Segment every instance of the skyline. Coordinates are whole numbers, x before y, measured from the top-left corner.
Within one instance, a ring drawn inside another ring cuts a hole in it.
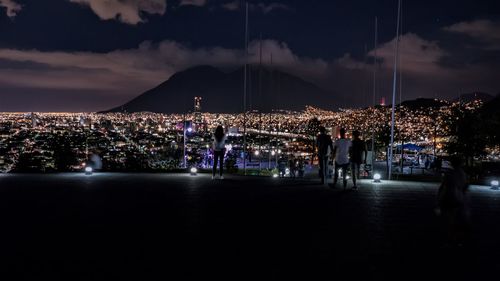
[[[174,73],[198,65],[209,65],[234,69],[243,65],[244,27],[244,13],[240,4],[234,1],[199,0],[181,1],[147,0],[109,1],[107,7],[98,1],[82,0],[62,0],[45,3],[38,1],[0,0],[0,111],[100,111],[122,104],[165,81]],[[268,64],[272,52],[274,66],[335,93],[335,100],[354,107],[366,106],[367,97],[372,95],[374,17],[379,17],[379,46],[377,50],[380,63],[378,98],[390,95],[397,1],[359,2],[346,4],[338,1],[250,1],[250,63],[257,63],[259,59],[259,37],[262,32],[264,62]],[[466,4],[443,1],[432,6],[404,1],[403,8],[403,35],[401,39],[401,66],[403,78],[403,101],[420,97],[452,99],[462,93],[485,92],[494,95],[500,92],[500,83],[494,74],[500,69],[500,4],[493,1]]]

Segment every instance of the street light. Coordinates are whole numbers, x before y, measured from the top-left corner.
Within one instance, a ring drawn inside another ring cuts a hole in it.
[[[498,190],[499,188],[499,181],[497,180],[492,180],[491,182],[491,186],[493,190]]]
[[[190,170],[190,174],[193,176],[197,175],[198,169],[196,167],[192,167]]]
[[[92,175],[93,171],[93,168],[89,166],[88,166],[86,167],[85,168],[85,175]]]

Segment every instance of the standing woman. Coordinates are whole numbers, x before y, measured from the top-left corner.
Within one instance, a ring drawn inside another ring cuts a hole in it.
[[[212,179],[215,179],[218,161],[220,164],[219,173],[220,179],[224,179],[223,174],[223,164],[224,160],[225,148],[226,135],[222,126],[219,125],[216,129],[214,135],[213,147],[214,155],[213,170]]]

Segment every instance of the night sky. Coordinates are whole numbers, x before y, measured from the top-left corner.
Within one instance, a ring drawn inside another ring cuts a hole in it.
[[[241,66],[243,62],[244,30],[244,2],[228,0],[0,0],[0,111],[98,111],[119,105],[166,80],[174,73],[196,65],[206,64],[228,68]],[[250,61],[258,62],[258,38],[262,35],[264,61],[268,64],[272,53],[275,66],[301,77],[333,92],[332,99],[341,100],[345,106],[365,106],[371,102],[374,41],[374,17],[379,17],[379,55],[378,97],[391,95],[392,75],[397,9],[397,0],[364,1],[310,0],[272,1],[250,1]],[[401,42],[402,98],[407,99],[422,97],[455,98],[461,93],[480,91],[495,95],[500,92],[500,0],[464,1],[424,1],[403,1],[403,34]]]

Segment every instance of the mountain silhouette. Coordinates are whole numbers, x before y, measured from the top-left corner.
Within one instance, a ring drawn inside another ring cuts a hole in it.
[[[126,103],[105,112],[135,112],[182,113],[192,111],[194,107],[194,97],[202,97],[202,112],[227,113],[243,112],[244,71],[243,67],[230,72],[225,72],[215,67],[209,66],[197,66],[175,74],[166,81]],[[259,110],[263,112],[268,112],[279,109],[299,111],[304,109],[306,105],[332,110],[338,109],[334,93],[324,90],[315,85],[289,73],[265,67],[249,66],[247,70],[247,110]]]
[[[449,102],[444,100],[433,99],[429,98],[416,98],[418,99],[404,101],[400,104],[412,110],[424,109],[433,108],[435,109],[444,106],[449,105]]]
[[[461,97],[454,100],[455,101],[460,101],[466,103],[471,102],[475,100],[480,100],[484,102],[488,102],[494,99],[495,97],[489,94],[480,92],[475,92],[473,93],[463,94],[459,96]]]

